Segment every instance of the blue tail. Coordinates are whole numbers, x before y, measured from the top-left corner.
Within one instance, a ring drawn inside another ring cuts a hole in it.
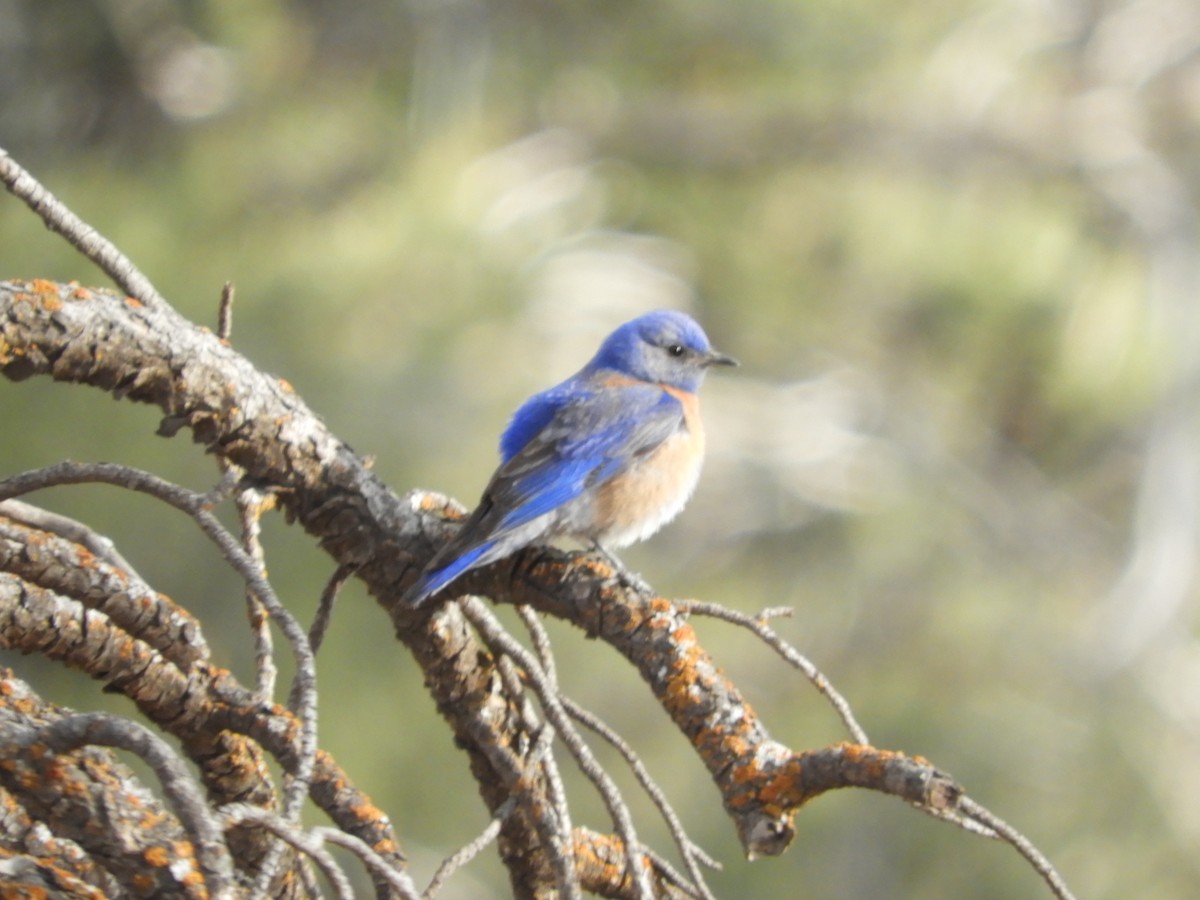
[[[490,560],[487,555],[495,546],[495,542],[490,541],[469,550],[450,562],[438,568],[425,571],[405,595],[405,599],[414,606],[419,606],[469,570]]]

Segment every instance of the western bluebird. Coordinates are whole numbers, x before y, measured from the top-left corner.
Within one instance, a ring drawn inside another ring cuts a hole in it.
[[[424,602],[466,572],[508,556],[529,545],[564,535],[589,541],[601,549],[622,547],[650,536],[679,513],[697,484],[705,443],[696,394],[710,365],[737,365],[736,360],[713,350],[702,328],[689,316],[675,311],[655,311],[625,323],[608,336],[590,362],[567,380],[528,399],[515,413],[500,440],[501,464],[485,489],[479,504],[455,536],[438,552],[405,596],[413,605]]]

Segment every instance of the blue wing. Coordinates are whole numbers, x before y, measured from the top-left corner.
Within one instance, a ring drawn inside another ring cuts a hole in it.
[[[658,386],[597,373],[573,378],[528,400],[515,415],[501,440],[502,463],[488,485],[478,506],[456,536],[439,552],[407,597],[416,604],[440,590],[465,572],[511,554],[541,537],[552,525],[548,521],[541,533],[529,534],[528,525],[615,476],[642,455],[653,450],[682,426],[683,414],[681,402]]]
[[[525,437],[530,422],[540,420],[540,427],[503,463],[486,492],[504,511],[496,530],[516,528],[557,508],[616,475],[638,457],[651,450],[676,431],[684,419],[681,403],[656,385],[624,380],[614,382],[600,377],[576,379],[531,400],[514,417],[505,437],[513,433]],[[553,413],[547,417],[544,404],[553,407]]]

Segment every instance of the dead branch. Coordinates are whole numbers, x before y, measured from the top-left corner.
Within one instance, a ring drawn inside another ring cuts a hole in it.
[[[112,622],[130,634],[136,635],[182,670],[210,658],[198,621],[166,596],[153,591],[133,570],[115,562],[111,556],[97,556],[92,548],[102,539],[80,523],[64,528],[67,518],[51,514],[49,518],[30,514],[37,508],[12,499],[0,503],[0,568],[51,591],[66,595],[108,617]]]
[[[51,827],[56,835],[75,844],[120,883],[130,883],[139,878],[156,892],[177,897],[203,897],[205,882],[196,856],[181,858],[175,846],[190,841],[179,821],[138,785],[137,778],[106,751],[85,748],[92,743],[124,744],[154,758],[168,791],[182,801],[180,808],[193,812],[194,835],[202,837],[195,845],[208,861],[208,886],[226,896],[231,881],[227,855],[221,859],[220,844],[205,819],[204,804],[188,783],[188,776],[169,763],[171,751],[161,744],[148,752],[147,731],[136,734],[101,724],[101,719],[73,716],[44,703],[5,670],[0,670],[0,752],[5,763],[0,768],[0,781],[14,806]],[[93,824],[123,815],[134,815],[141,819],[136,829],[96,828]],[[93,870],[75,868],[70,859],[56,855],[55,865],[99,887]]]
[[[12,194],[18,197],[43,220],[47,227],[61,235],[87,258],[94,263],[131,297],[147,305],[158,305],[168,308],[166,303],[145,275],[114,245],[76,215],[11,158],[4,149],[0,147],[0,180]]]
[[[214,898],[232,898],[233,866],[220,827],[182,761],[166,742],[137,722],[102,713],[67,714],[34,727],[16,722],[5,723],[0,753],[11,765],[10,778],[22,763],[31,771],[41,769],[48,774],[52,769],[76,762],[60,758],[88,746],[114,747],[132,752],[145,761],[158,777],[195,851],[197,867],[203,874],[209,891]],[[172,875],[185,882],[192,880],[173,870]],[[50,799],[54,798],[58,787],[55,783],[50,789]]]
[[[403,590],[452,529],[459,512],[452,504],[430,494],[394,495],[284,385],[265,376],[208,332],[160,321],[161,311],[107,293],[47,282],[0,283],[0,370],[15,380],[40,374],[100,387],[130,399],[156,403],[166,416],[163,432],[189,426],[195,439],[240,467],[249,481],[274,489],[282,506],[315,536],[340,566],[351,566],[392,617],[398,636],[419,662],[439,708],[470,757],[472,770],[491,811],[497,811],[519,781],[528,797],[501,827],[502,851],[518,894],[535,895],[556,879],[546,851],[554,837],[530,812],[548,795],[545,780],[511,748],[533,745],[516,698],[496,695],[496,659],[478,645],[470,627],[453,605],[414,611],[398,602]],[[461,580],[461,592],[483,593],[563,618],[609,643],[635,666],[709,769],[749,856],[776,855],[790,844],[795,810],[833,787],[857,786],[892,794],[912,803],[941,810],[954,808],[963,792],[946,776],[923,761],[857,744],[796,753],[772,740],[755,713],[702,648],[684,610],[632,583],[599,557],[534,548]]]
[[[536,657],[499,628],[478,601],[434,607],[415,610],[401,602],[402,593],[462,516],[445,498],[419,492],[400,499],[297,398],[286,383],[265,376],[218,337],[180,318],[120,256],[0,151],[0,178],[50,225],[93,255],[136,298],[48,281],[0,282],[0,372],[15,382],[38,375],[101,388],[120,398],[155,404],[164,414],[158,433],[169,437],[185,429],[228,468],[219,488],[203,496],[126,467],[68,464],[11,477],[0,486],[0,499],[52,484],[99,480],[148,493],[192,516],[282,628],[298,661],[298,711],[269,707],[203,657],[167,657],[135,621],[129,626],[80,601],[61,584],[42,585],[13,544],[0,577],[0,643],[63,661],[128,694],[150,720],[181,739],[210,793],[268,810],[274,797],[258,748],[277,758],[290,779],[281,817],[248,812],[237,821],[261,825],[317,861],[342,892],[345,886],[318,846],[294,827],[304,793],[398,870],[403,864],[385,817],[357,795],[316,744],[316,684],[310,642],[262,576],[262,568],[212,516],[210,506],[239,491],[271,498],[317,540],[343,573],[354,572],[389,613],[398,637],[422,668],[426,684],[469,762],[483,798],[498,824],[499,849],[517,896],[545,897],[582,887],[610,896],[649,897],[687,889],[642,849],[618,795],[610,796],[603,773],[592,772],[619,829],[611,839],[572,828],[548,748],[551,731],[533,714],[526,685],[534,686],[541,707],[586,769],[587,754],[558,699],[550,647],[534,629]],[[687,620],[690,607],[665,600],[603,556],[534,549],[463,578],[456,588],[560,617],[611,645],[636,668],[708,769],[749,856],[776,855],[790,845],[795,811],[828,789],[858,787],[889,793],[936,815],[995,827],[989,813],[966,799],[959,785],[924,760],[858,743],[795,751],[773,740],[753,710],[702,647]],[[268,888],[282,845],[267,841],[249,855],[230,843],[239,867],[259,872],[258,892]],[[291,894],[309,891],[304,871],[289,864],[279,874]],[[394,878],[375,877],[381,897],[405,892]],[[209,886],[221,887],[220,865],[210,862]],[[1060,880],[1046,879],[1060,897],[1069,896]]]

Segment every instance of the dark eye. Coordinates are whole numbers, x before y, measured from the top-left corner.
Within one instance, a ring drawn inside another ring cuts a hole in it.
[[[678,358],[683,356],[685,352],[685,347],[680,344],[672,344],[665,347],[670,356]]]

